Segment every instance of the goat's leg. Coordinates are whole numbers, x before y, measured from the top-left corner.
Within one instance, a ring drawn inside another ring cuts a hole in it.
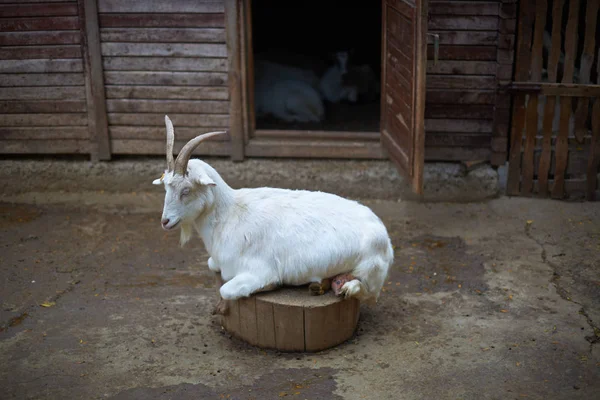
[[[212,315],[218,314],[219,315],[227,315],[229,308],[229,302],[221,297],[220,293],[220,289],[224,283],[220,272],[215,272],[215,280],[217,284],[217,294],[219,298],[218,302],[211,312]]]
[[[312,296],[322,295],[326,292],[331,288],[331,282],[332,282],[330,278],[325,278],[327,279],[323,279],[319,282],[313,282],[309,284],[309,294]]]
[[[225,283],[220,289],[221,297],[226,300],[235,300],[244,297],[248,297],[254,293],[271,290],[277,287],[277,283],[274,278],[259,274],[255,273],[243,273],[234,277],[234,278]]]
[[[221,297],[220,293],[220,289],[224,282],[222,278],[220,269],[211,256],[208,260],[208,265],[209,269],[213,272],[215,276],[215,280],[217,287],[217,293],[219,300],[215,307],[213,309],[211,313],[213,315],[217,314],[222,315],[226,315],[229,310],[229,304],[226,300]]]
[[[221,271],[220,267],[216,264],[212,257],[209,257],[208,261],[207,262],[209,270],[210,270],[216,273],[220,273]]]

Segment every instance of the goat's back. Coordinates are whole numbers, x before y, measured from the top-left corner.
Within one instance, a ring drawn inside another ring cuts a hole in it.
[[[357,202],[328,193],[270,188],[241,189],[236,192],[236,203],[220,232],[227,232],[222,249],[215,249],[214,255],[228,258],[231,263],[249,263],[238,267],[245,270],[254,268],[258,265],[273,269],[285,284],[302,284],[316,278],[324,278],[351,271],[354,267],[369,259],[391,261],[391,244],[385,225],[369,208]],[[243,249],[243,255],[232,256],[225,254],[226,248],[233,249]]]

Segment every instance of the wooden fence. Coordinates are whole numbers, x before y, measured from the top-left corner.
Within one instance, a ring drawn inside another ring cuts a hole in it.
[[[508,193],[512,195],[538,195],[543,197],[562,198],[584,195],[590,200],[598,196],[597,178],[600,162],[600,55],[598,17],[600,0],[538,0],[521,2],[519,13],[515,82],[509,86],[514,98],[509,162]]]

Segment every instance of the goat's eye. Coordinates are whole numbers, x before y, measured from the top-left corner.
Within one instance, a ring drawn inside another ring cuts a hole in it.
[[[181,195],[182,197],[188,195],[190,192],[190,188],[184,188],[181,193]]]

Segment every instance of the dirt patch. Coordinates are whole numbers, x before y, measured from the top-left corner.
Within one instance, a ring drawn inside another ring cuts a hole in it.
[[[137,388],[124,391],[110,398],[111,400],[160,399],[168,398],[182,400],[194,400],[208,398],[236,400],[279,400],[286,397],[305,399],[342,399],[334,393],[337,385],[333,375],[337,371],[331,368],[310,369],[306,368],[288,368],[275,370],[260,377],[253,384],[236,387],[227,387],[216,389],[212,389],[202,384],[184,384],[154,388]]]
[[[0,203],[0,229],[7,229],[13,227],[13,226],[30,222],[38,218],[41,214],[41,210],[32,206],[22,205],[15,205],[3,203]]]
[[[474,253],[461,237],[420,236],[415,238],[403,239],[395,238],[394,242],[395,250],[395,261],[390,273],[389,279],[384,288],[388,291],[399,291],[403,293],[432,293],[453,291],[459,289],[464,292],[471,292],[480,294],[486,291],[488,287],[483,278],[484,274],[484,258]]]

